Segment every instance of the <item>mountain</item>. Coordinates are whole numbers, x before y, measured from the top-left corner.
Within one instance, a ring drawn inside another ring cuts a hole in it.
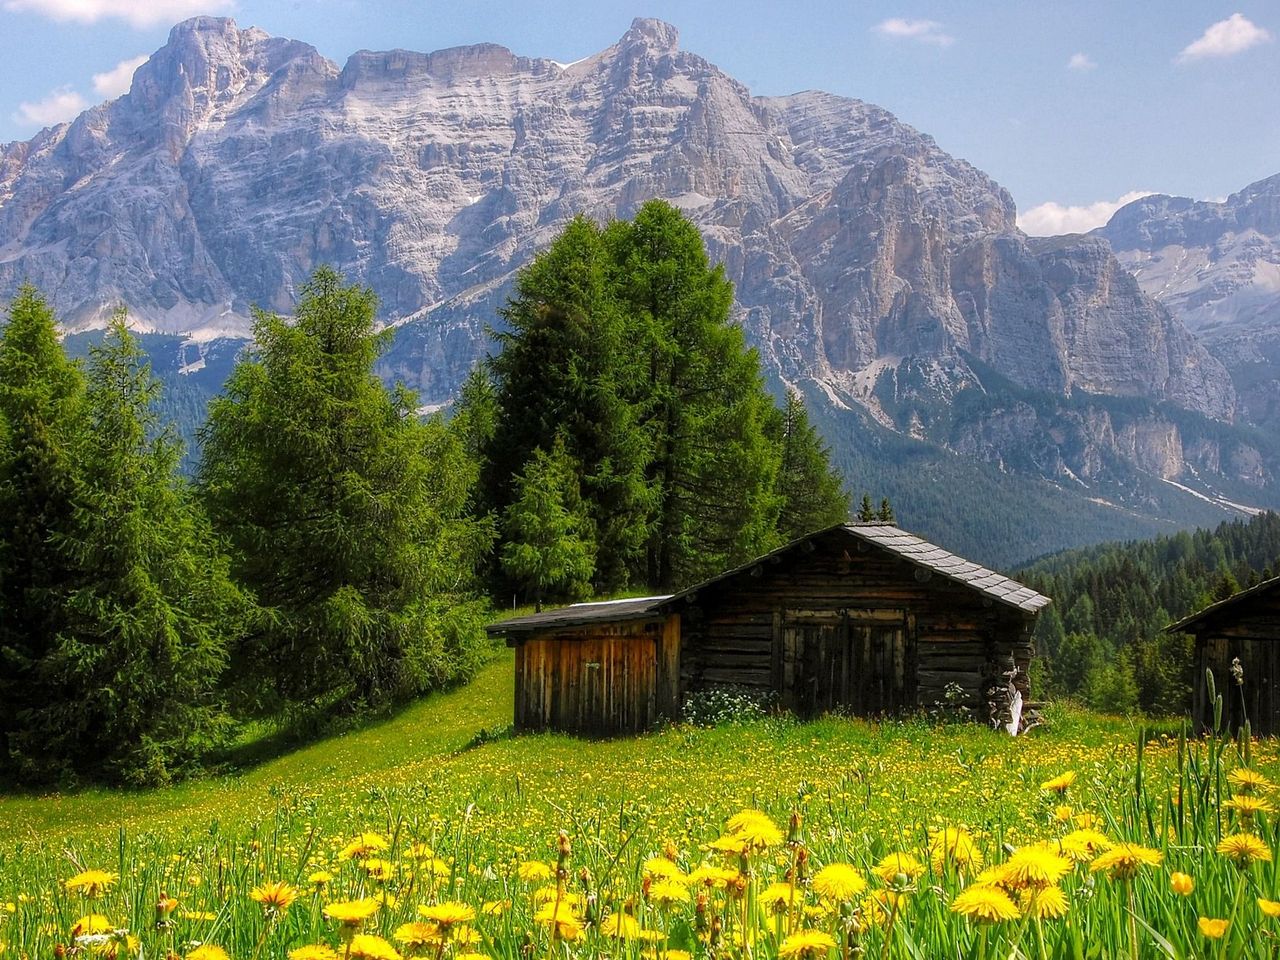
[[[1239,399],[1239,413],[1244,420],[1273,429],[1280,420],[1280,174],[1253,184],[1219,202],[1158,195],[1145,197],[1118,210],[1107,224],[1092,233],[1106,239],[1146,292],[1161,301],[1190,329],[1195,331],[1231,374]]]
[[[568,66],[486,44],[430,53],[360,51],[339,68],[308,45],[214,18],[197,18],[175,26],[166,45],[137,70],[129,93],[24,142],[0,146],[0,299],[28,277],[48,293],[71,331],[93,330],[121,302],[139,327],[175,339],[160,370],[173,378],[227,352],[223,339],[246,336],[252,305],[287,313],[313,267],[327,262],[376,289],[396,334],[383,373],[420,389],[425,405],[444,404],[489,344],[487,333],[518,269],[573,215],[627,216],[648,198],[666,197],[694,220],[737,288],[737,313],[776,384],[798,387],[824,412],[831,442],[847,463],[866,450],[891,451],[898,462],[926,456],[943,482],[977,462],[987,477],[1020,476],[1043,497],[1089,516],[1085,534],[1059,530],[1059,541],[1146,525],[1219,519],[1232,503],[1275,504],[1280,452],[1236,422],[1237,392],[1224,366],[1125,270],[1102,237],[1030,239],[1017,230],[1012,197],[992,179],[876,105],[817,92],[759,98],[707,61],[680,48],[673,26],[639,18],[615,45]]]

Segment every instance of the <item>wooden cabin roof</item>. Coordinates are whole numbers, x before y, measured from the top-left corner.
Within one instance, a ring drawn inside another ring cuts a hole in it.
[[[1242,608],[1249,601],[1280,588],[1280,576],[1264,581],[1250,588],[1240,591],[1225,599],[1214,603],[1166,627],[1165,633],[1196,633],[1196,628],[1203,627],[1209,620],[1214,619],[1224,613],[1228,615],[1244,612]]]
[[[750,570],[761,563],[790,552],[821,536],[840,533],[900,557],[921,568],[951,580],[1025,614],[1034,614],[1051,602],[1049,598],[1003,575],[953,554],[917,536],[890,524],[878,523],[846,523],[820,530],[793,541],[767,554],[673,595],[669,595],[579,604],[491,624],[487,629],[492,636],[540,632],[544,630],[658,617],[663,615],[669,605]]]

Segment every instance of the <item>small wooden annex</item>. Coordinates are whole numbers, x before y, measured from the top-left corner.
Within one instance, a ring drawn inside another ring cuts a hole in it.
[[[1247,716],[1253,734],[1270,736],[1280,733],[1280,578],[1274,578],[1235,594],[1169,626],[1167,632],[1193,634],[1195,671],[1192,709],[1196,730],[1203,731],[1212,726],[1214,706],[1209,697],[1207,671],[1213,671],[1215,691],[1223,697],[1223,721],[1233,732],[1241,727]],[[1239,684],[1233,676],[1232,664],[1239,659]]]
[[[837,708],[863,717],[888,714],[945,701],[949,684],[955,684],[977,720],[1002,719],[1012,700],[1029,695],[1027,674],[1035,616],[1050,599],[997,573],[963,559],[892,525],[842,524],[811,534],[734,570],[673,595],[577,605],[493,624],[488,630],[515,648],[515,723],[518,730],[554,729],[597,736],[642,731],[662,719],[678,719],[686,697],[711,687],[729,685],[775,695],[780,706],[807,717]]]

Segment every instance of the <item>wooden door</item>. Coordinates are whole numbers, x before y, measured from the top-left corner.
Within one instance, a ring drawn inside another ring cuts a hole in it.
[[[842,708],[861,716],[874,716],[898,712],[914,705],[914,634],[904,610],[850,610],[822,611],[783,610],[775,619],[774,684],[782,706],[801,716],[812,716]]]

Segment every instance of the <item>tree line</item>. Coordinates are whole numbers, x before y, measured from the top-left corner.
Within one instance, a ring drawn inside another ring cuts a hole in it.
[[[1195,673],[1191,638],[1163,632],[1170,623],[1280,572],[1280,514],[1268,512],[1246,520],[1227,521],[1212,530],[1185,531],[1152,539],[1074,550],[1036,564],[1021,573],[1019,578],[1056,601],[1041,613],[1036,630],[1038,696],[1076,698],[1095,708],[1115,712],[1138,709],[1157,714],[1180,714],[1189,709]]]
[[[378,327],[374,293],[322,267],[304,287],[292,318],[255,309],[252,339],[203,425],[194,477],[181,473],[182,445],[160,413],[160,387],[121,312],[83,363],[67,358],[52,312],[38,291],[26,286],[13,301],[0,340],[0,703],[0,777],[23,783],[97,781],[156,784],[198,769],[246,720],[304,711],[353,713],[467,679],[488,654],[483,628],[494,595],[537,603],[634,589],[671,590],[847,516],[848,498],[798,394],[778,406],[765,388],[759,361],[729,317],[733,288],[707,257],[697,230],[672,207],[654,201],[630,220],[600,226],[579,218],[519,274],[493,357],[471,374],[451,415],[421,416],[411,390],[385,387],[373,371],[391,333]]]

